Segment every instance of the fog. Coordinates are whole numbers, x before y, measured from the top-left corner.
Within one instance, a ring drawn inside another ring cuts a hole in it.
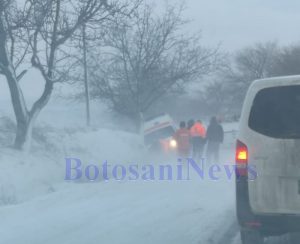
[[[296,160],[299,155],[298,105],[299,101],[298,89],[289,89],[281,96],[281,86],[300,86],[300,33],[298,29],[300,2],[295,0],[287,2],[276,0],[139,0],[133,1],[63,0],[25,1],[16,0],[22,8],[16,9],[15,1],[0,1],[0,244],[81,244],[85,243],[132,244],[183,244],[299,244],[299,168]],[[271,99],[265,97],[257,101],[252,95],[272,86],[276,87]],[[254,128],[248,128],[248,113],[252,113]],[[251,209],[250,202],[258,203],[258,213]],[[266,232],[265,225],[276,230]],[[278,161],[288,158],[286,165]],[[274,119],[283,123],[272,124]],[[265,220],[266,215],[275,218]]]
[[[284,45],[299,43],[300,35],[296,23],[300,23],[300,17],[298,11],[300,7],[299,1],[291,0],[288,4],[279,0],[271,1],[247,0],[243,1],[235,0],[231,1],[223,0],[185,0],[186,8],[184,15],[191,21],[187,26],[187,31],[201,31],[203,44],[209,46],[221,45],[221,49],[227,52],[233,52],[239,49],[257,42],[276,41]],[[35,70],[31,70],[22,81],[22,86],[27,97],[36,98],[41,92],[44,84],[39,81],[40,75]],[[5,79],[0,76],[0,94],[1,100],[5,100],[9,99],[9,93],[5,83]],[[161,1],[153,1],[156,5],[160,6]],[[177,0],[170,0],[169,3],[182,2]],[[68,91],[70,88],[64,88],[63,91]]]

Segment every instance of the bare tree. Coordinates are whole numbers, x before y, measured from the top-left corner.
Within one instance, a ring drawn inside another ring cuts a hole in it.
[[[101,22],[116,11],[118,5],[117,1],[110,4],[105,0],[80,0],[75,1],[67,0],[43,0],[37,1],[27,0],[23,6],[18,8],[17,2],[1,0],[0,3],[0,71],[6,78],[8,83],[17,124],[15,143],[16,149],[23,149],[28,148],[34,122],[42,109],[46,106],[51,96],[55,83],[62,82],[67,80],[67,74],[71,71],[74,66],[73,60],[70,60],[71,55],[69,54],[72,50],[68,49],[67,43],[72,40],[72,36],[79,30],[82,25],[93,20],[95,22]],[[31,65],[39,71],[44,79],[45,84],[43,92],[39,98],[33,105],[31,109],[27,108],[19,82],[19,80],[25,71],[18,74],[17,69],[26,56],[30,61]],[[14,56],[19,56],[20,50],[22,54],[16,62]],[[16,43],[20,43],[19,50],[16,50]]]
[[[252,80],[259,79],[270,76],[270,73],[274,64],[274,62],[278,52],[278,48],[276,43],[272,42],[265,43],[257,43],[252,47],[248,47],[237,52],[237,54],[235,58],[236,74],[243,78],[243,80]]]
[[[75,96],[74,95],[68,96],[73,100],[81,100],[84,98],[86,106],[86,123],[88,127],[91,121],[90,100],[89,73],[88,67],[90,62],[91,62],[90,58],[91,54],[95,53],[101,44],[105,35],[110,31],[108,27],[109,23],[113,22],[117,18],[121,17],[125,19],[130,17],[134,10],[139,7],[143,0],[131,0],[127,1],[123,0],[118,4],[114,3],[114,8],[110,8],[110,12],[111,14],[101,19],[103,21],[90,21],[84,24],[81,32],[76,33],[73,36],[73,46],[75,50],[72,56],[76,62],[76,68],[69,77],[73,82],[78,84],[78,90]]]
[[[239,114],[246,93],[252,81],[263,78],[278,76],[296,75],[300,74],[300,45],[295,45],[280,47],[274,42],[267,42],[265,43],[258,43],[252,46],[244,48],[236,52],[232,59],[229,58],[227,62],[229,65],[223,67],[223,69],[218,74],[217,81],[208,85],[206,89],[202,94],[203,103],[205,103],[207,107],[213,111],[220,112],[218,111],[228,112],[232,114]]]
[[[205,108],[207,115],[214,115],[219,114],[219,115],[223,114],[226,110],[226,106],[229,104],[226,104],[226,100],[228,97],[228,95],[225,90],[226,88],[224,83],[219,81],[214,81],[212,82],[206,86],[204,91],[200,91],[199,97],[199,101],[197,102],[202,105],[203,109]]]
[[[233,60],[228,60],[229,65],[227,66],[219,72],[216,84],[209,85],[207,93],[211,93],[213,89],[218,93],[222,92],[219,96],[223,97],[223,108],[226,107],[233,113],[239,113],[246,93],[250,84],[254,80],[264,78],[271,76],[275,66],[275,62],[278,56],[278,47],[276,43],[272,42],[265,43],[259,43],[252,46],[240,50],[234,55]],[[214,99],[216,98],[210,95],[207,99]]]
[[[25,28],[29,20],[29,14],[32,9],[31,3],[26,3],[22,12],[17,7],[16,3],[12,1],[7,1],[1,0],[0,3],[0,73],[6,77],[10,91],[12,101],[18,127],[16,140],[14,145],[19,148],[21,139],[21,130],[27,127],[28,114],[29,114],[25,104],[25,100],[19,84],[19,81],[26,72],[26,68],[19,73],[18,74],[19,67],[28,53],[29,46],[28,42],[26,43],[22,42],[21,36],[25,35]],[[19,53],[23,54],[17,58]]]
[[[134,11],[132,18],[124,20],[123,18],[117,20],[110,26],[104,41],[105,47],[100,55],[95,54],[93,60],[94,66],[90,67],[93,91],[93,97],[107,100],[113,109],[119,113],[127,116],[136,122],[138,129],[141,118],[141,114],[145,113],[157,100],[172,89],[181,89],[185,86],[187,82],[198,80],[204,75],[212,71],[217,59],[217,51],[202,47],[199,43],[199,35],[185,35],[184,30],[186,21],[182,17],[183,7],[176,7],[168,6],[165,12],[160,15],[155,15],[153,7],[145,4]]]
[[[293,45],[285,47],[280,48],[279,52],[276,58],[272,69],[270,73],[273,76],[280,76],[295,75],[299,75],[300,73],[300,46],[298,43],[297,45]]]

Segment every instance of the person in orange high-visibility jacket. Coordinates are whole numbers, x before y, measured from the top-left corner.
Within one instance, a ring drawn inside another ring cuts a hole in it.
[[[203,156],[203,152],[206,141],[205,139],[206,135],[206,130],[201,120],[199,120],[194,123],[194,124],[190,129],[190,131],[191,139],[193,147],[193,157],[195,160],[199,159]]]
[[[183,120],[181,123],[180,121],[180,129],[178,129],[173,137],[176,140],[177,144],[177,148],[178,156],[183,157],[188,157],[189,155],[191,145],[190,144],[190,131],[186,128],[186,124]]]

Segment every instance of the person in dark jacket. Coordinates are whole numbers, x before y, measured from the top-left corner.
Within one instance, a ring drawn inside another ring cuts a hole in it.
[[[212,159],[214,163],[218,163],[219,161],[219,152],[220,144],[223,143],[224,137],[224,133],[223,128],[218,122],[216,118],[217,117],[212,117],[209,124],[206,135],[207,145],[207,159],[208,163],[212,163]]]
[[[194,126],[195,122],[193,119],[190,119],[187,123],[187,127],[189,130]]]

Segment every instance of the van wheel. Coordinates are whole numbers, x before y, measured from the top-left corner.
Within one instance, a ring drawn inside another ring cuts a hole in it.
[[[245,230],[241,230],[241,236],[242,244],[263,244],[264,242],[264,238],[260,233],[259,231],[253,230],[247,230],[243,229]]]

